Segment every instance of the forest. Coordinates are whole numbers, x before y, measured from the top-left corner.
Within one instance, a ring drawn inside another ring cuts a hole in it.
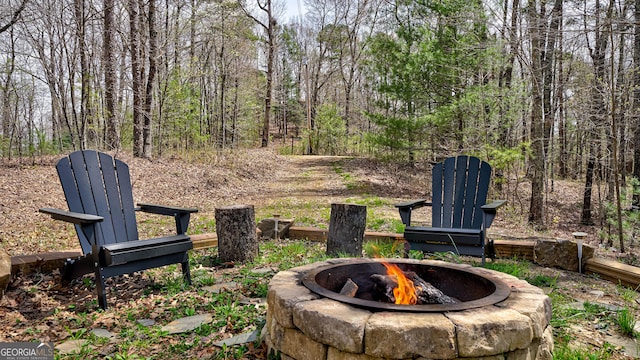
[[[131,151],[137,157],[150,158],[195,151],[232,151],[239,148],[278,147],[282,153],[369,156],[400,163],[430,162],[461,153],[474,154],[491,162],[499,182],[523,176],[531,183],[528,221],[539,228],[545,228],[544,200],[555,179],[572,179],[584,184],[581,223],[594,223],[592,192],[595,184],[604,184],[609,211],[606,220],[622,238],[623,220],[640,202],[626,203],[640,176],[640,129],[638,125],[640,92],[640,1],[443,0],[299,0],[291,17],[291,3],[279,0],[0,0],[0,158],[5,159],[36,156],[84,148]]]

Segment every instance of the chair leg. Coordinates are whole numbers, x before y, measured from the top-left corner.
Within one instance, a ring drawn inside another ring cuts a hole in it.
[[[189,285],[191,285],[190,267],[189,265],[188,258],[187,261],[181,263],[184,281]]]
[[[107,305],[105,279],[103,275],[102,274],[100,267],[97,267],[95,273],[95,277],[99,306],[104,310],[106,310],[108,306]]]
[[[407,241],[405,240],[403,244],[403,256],[404,258],[408,258],[409,257],[409,253],[411,249],[411,244]]]
[[[495,243],[494,240],[490,240],[489,244],[490,248],[489,254],[492,261],[494,261],[496,257]]]

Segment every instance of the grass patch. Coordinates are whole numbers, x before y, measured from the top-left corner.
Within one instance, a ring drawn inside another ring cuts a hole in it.
[[[485,267],[493,270],[498,271],[509,274],[516,277],[520,279],[525,279],[529,273],[530,265],[528,262],[515,260],[495,260],[497,261],[486,262]]]
[[[342,167],[342,162],[333,162],[332,164],[332,168],[336,174],[338,174],[341,178],[347,189],[352,190],[356,188],[357,186],[357,182],[356,182],[351,174],[345,172]]]
[[[399,258],[403,256],[404,252],[404,243],[396,241],[395,242],[389,241],[368,241],[363,244],[363,250],[367,257],[372,258]]]
[[[634,328],[636,322],[634,312],[628,308],[623,309],[618,311],[616,315],[616,322],[622,334],[632,337],[636,336]]]
[[[579,348],[577,349],[569,347],[568,342],[556,342],[553,355],[553,360],[607,360],[612,358],[614,348],[611,344],[605,343],[605,346],[599,349],[595,349]]]
[[[549,275],[538,274],[534,274],[534,275],[527,277],[526,280],[531,284],[538,287],[555,287],[557,283],[558,278],[558,274],[554,277],[548,276]]]

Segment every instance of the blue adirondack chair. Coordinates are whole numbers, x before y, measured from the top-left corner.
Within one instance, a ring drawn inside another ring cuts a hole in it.
[[[107,308],[105,285],[105,279],[138,271],[177,263],[181,264],[185,281],[190,284],[190,276],[188,252],[194,246],[186,233],[191,213],[195,213],[198,209],[169,207],[150,204],[139,204],[137,209],[134,205],[128,165],[107,154],[89,150],[77,151],[58,161],[56,167],[63,189],[69,211],[49,208],[43,208],[39,211],[48,214],[54,219],[69,222],[75,225],[84,257],[67,261],[63,273],[63,279],[68,280],[94,271],[99,304],[103,309]],[[174,216],[176,225],[176,235],[151,239],[139,240],[135,214],[136,210],[157,214]]]
[[[408,243],[410,249],[428,252],[451,252],[461,255],[477,256],[482,257],[482,265],[484,266],[486,255],[494,259],[495,251],[492,241],[486,241],[486,230],[490,227],[498,208],[504,204],[506,200],[498,200],[486,205],[491,173],[491,168],[489,164],[475,157],[467,156],[458,156],[445,159],[433,167],[432,176],[432,201],[428,202],[424,199],[405,202],[397,205],[401,219],[405,226],[404,238]],[[431,227],[419,226],[412,226],[411,221],[412,210],[425,206],[432,206],[432,222]]]

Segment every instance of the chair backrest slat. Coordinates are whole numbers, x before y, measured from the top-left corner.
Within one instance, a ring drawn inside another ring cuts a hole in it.
[[[139,234],[138,234],[132,189],[132,187],[128,165],[119,160],[115,159],[115,168],[118,180],[120,191],[120,197],[127,235],[129,241],[138,239]]]
[[[433,167],[432,174],[432,227],[442,227],[443,197],[443,163],[438,163]]]
[[[477,197],[479,189],[478,184],[479,167],[481,163],[479,159],[474,157],[468,157],[468,161],[466,177],[466,188],[464,192],[465,200],[464,208],[465,213],[460,227],[465,228],[478,228],[475,223],[476,215],[481,219],[481,211],[478,206]],[[480,206],[485,203],[481,203]]]
[[[445,159],[444,161],[434,165],[432,175],[432,188],[433,192],[432,199],[432,226],[447,228],[471,228],[480,229],[482,225],[482,215],[481,206],[485,204],[489,187],[491,168],[489,164],[475,157],[465,156],[458,156]]]
[[[451,170],[455,173],[455,179],[454,184],[455,184],[453,196],[452,219],[450,226],[454,228],[462,228],[463,218],[466,215],[465,200],[467,180],[467,172],[468,166],[467,162],[468,158],[465,156],[459,156],[453,159],[456,161],[451,161],[456,168]]]
[[[113,160],[113,158],[107,154],[99,153],[98,155],[102,174],[104,181],[104,191],[106,195],[108,210],[110,217],[114,235],[115,242],[123,242],[128,240],[125,222],[125,216],[121,202],[120,190]]]
[[[480,168],[480,172],[478,178],[478,188],[476,200],[476,215],[474,218],[473,228],[481,228],[483,225],[482,213],[481,206],[487,203],[487,199],[488,195],[491,177],[492,170],[490,165],[486,162],[482,162]]]
[[[98,245],[104,245],[114,243],[116,238],[112,219],[105,188],[103,170],[98,157],[97,152],[89,150],[82,152],[86,166],[86,171],[89,177],[90,185],[90,189],[81,189],[81,194],[88,193],[86,196],[88,202],[92,197],[98,215],[105,218],[99,227],[102,238],[98,237]],[[80,168],[83,164],[78,164]]]

